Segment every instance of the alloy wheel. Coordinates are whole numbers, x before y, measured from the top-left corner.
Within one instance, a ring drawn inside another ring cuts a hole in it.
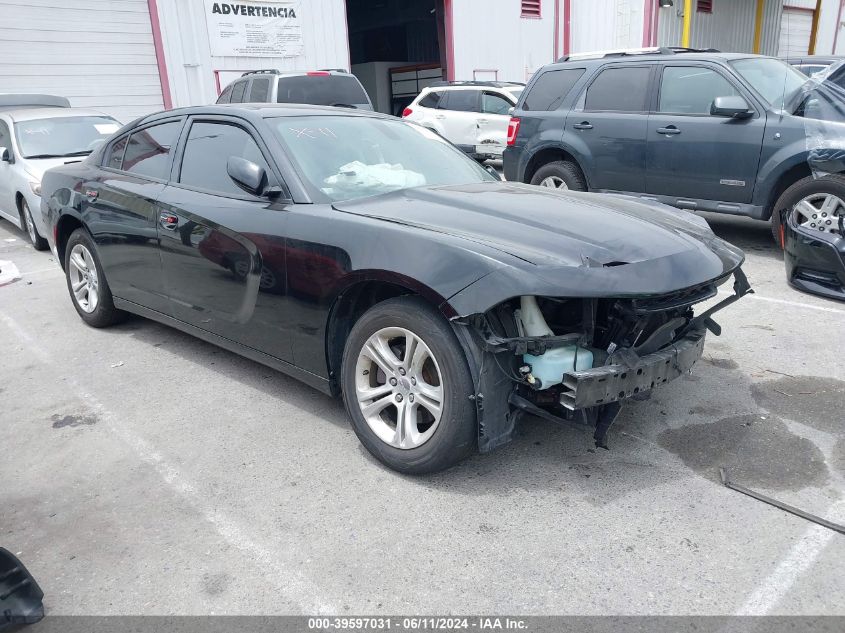
[[[69,260],[70,265],[68,272],[74,299],[79,307],[87,313],[93,312],[97,307],[99,300],[97,271],[92,254],[83,244],[77,244],[72,248]]]
[[[568,186],[562,178],[558,176],[548,176],[542,180],[539,184],[543,187],[567,190]]]
[[[370,336],[359,353],[355,371],[356,398],[362,414],[371,430],[385,443],[398,449],[414,449],[427,442],[435,434],[441,419],[444,400],[444,389],[440,368],[431,350],[419,336],[404,328],[390,327],[381,329]]]
[[[805,197],[794,206],[792,211],[795,222],[807,228],[824,232],[838,232],[840,217],[845,216],[845,201],[835,195],[826,193],[814,193]]]

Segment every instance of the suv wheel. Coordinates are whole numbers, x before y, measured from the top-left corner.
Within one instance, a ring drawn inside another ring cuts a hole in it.
[[[343,398],[356,435],[370,453],[392,469],[408,474],[425,474],[439,471],[454,465],[469,455],[476,444],[476,421],[474,403],[469,397],[473,392],[473,384],[462,348],[447,321],[424,301],[416,297],[399,297],[376,304],[356,322],[346,343],[341,372]]]
[[[551,188],[568,190],[583,191],[587,191],[587,183],[579,167],[574,162],[568,161],[554,161],[543,166],[535,172],[531,180],[531,184]]]
[[[48,244],[46,240],[38,234],[31,211],[25,199],[21,201],[21,209],[22,223],[35,250],[42,251],[48,249]]]
[[[838,232],[839,218],[845,216],[845,178],[841,175],[831,175],[818,178],[811,176],[802,179],[790,186],[780,197],[775,205],[771,220],[772,235],[778,245],[783,246],[781,226],[781,214],[784,210],[795,219],[796,223],[808,229],[821,232]]]
[[[89,325],[100,328],[109,326],[122,320],[126,313],[114,307],[111,293],[100,263],[93,241],[85,229],[79,228],[72,233],[65,247],[65,270],[68,288],[75,308],[81,318]]]

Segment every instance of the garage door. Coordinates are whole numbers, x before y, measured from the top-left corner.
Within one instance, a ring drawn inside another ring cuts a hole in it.
[[[813,10],[791,8],[785,6],[782,14],[778,53],[779,56],[803,56],[808,54],[813,16]]]
[[[163,101],[147,0],[0,0],[0,93],[33,92],[55,94],[68,97],[73,106],[94,108],[110,114],[123,122],[127,122],[138,116],[163,109]]]

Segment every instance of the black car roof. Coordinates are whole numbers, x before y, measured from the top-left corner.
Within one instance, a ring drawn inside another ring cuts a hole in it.
[[[227,115],[238,114],[248,119],[257,117],[261,119],[283,117],[325,115],[346,116],[371,118],[394,119],[396,118],[368,110],[340,107],[322,106],[306,104],[239,103],[237,104],[215,104],[204,106],[192,106],[163,111],[143,117],[132,124],[136,125],[175,116],[214,115]]]

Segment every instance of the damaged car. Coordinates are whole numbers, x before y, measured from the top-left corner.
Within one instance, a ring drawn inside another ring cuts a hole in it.
[[[740,268],[744,253],[714,235],[702,218],[654,203],[618,196],[554,190],[501,181],[435,133],[421,126],[375,113],[311,106],[215,106],[173,110],[145,117],[123,128],[82,163],[53,168],[44,177],[42,211],[76,311],[89,326],[105,327],[132,313],[162,322],[291,375],[331,395],[342,396],[354,430],[365,447],[384,464],[403,473],[420,474],[446,469],[477,450],[487,452],[511,439],[521,414],[529,413],[591,429],[601,447],[623,400],[643,395],[688,371],[701,356],[706,332],[720,333],[713,314],[751,290]],[[710,299],[707,309],[696,313],[695,306]],[[734,287],[716,298],[722,284]]]

